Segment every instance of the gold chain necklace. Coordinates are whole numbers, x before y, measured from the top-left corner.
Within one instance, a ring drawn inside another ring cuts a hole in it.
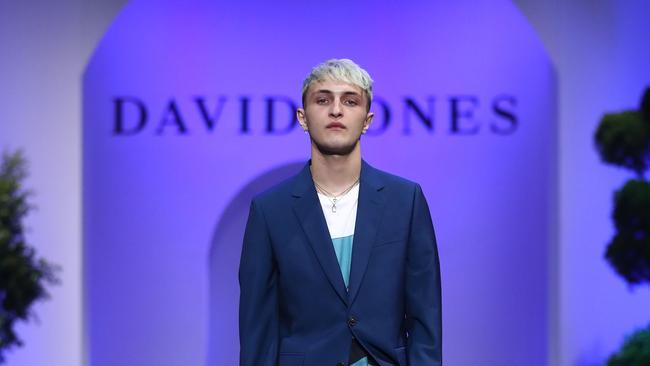
[[[316,187],[318,191],[319,191],[327,197],[332,203],[332,212],[335,213],[337,212],[336,205],[339,200],[353,189],[359,182],[360,178],[357,178],[354,183],[337,196],[331,193],[326,190],[314,180],[313,180]]]

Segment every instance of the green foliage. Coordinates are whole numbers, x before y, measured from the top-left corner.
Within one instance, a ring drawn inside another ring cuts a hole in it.
[[[596,145],[601,157],[604,162],[632,169],[640,179],[629,181],[615,193],[615,204],[613,218],[616,228],[616,234],[607,247],[605,257],[619,274],[630,284],[650,283],[650,184],[645,179],[644,175],[650,160],[650,88],[646,88],[639,109],[612,114],[605,114],[598,127],[595,136]],[[627,337],[622,349],[609,358],[606,366],[650,366],[650,326]]]
[[[596,145],[601,157],[604,162],[628,168],[633,170],[641,177],[647,168],[649,146],[650,148],[650,124],[642,118],[641,112],[637,111],[626,111],[620,113],[610,114],[606,114],[602,119],[595,135]]]
[[[612,355],[607,362],[607,366],[646,366],[650,365],[650,325],[644,329],[639,330],[627,337],[623,346],[619,352]]]
[[[606,257],[619,274],[630,284],[637,284],[644,281],[650,283],[650,183],[643,180],[629,180],[615,195],[615,205],[613,217],[617,233],[607,248]]]
[[[13,329],[16,322],[20,320],[25,321],[29,319],[31,305],[36,301],[47,297],[47,293],[44,287],[46,283],[55,283],[55,267],[41,259],[37,259],[33,249],[25,242],[24,229],[22,223],[23,219],[28,213],[31,208],[28,203],[29,192],[20,187],[27,173],[25,163],[20,151],[12,154],[4,153],[0,167],[0,343],[0,362],[4,361],[4,352],[11,347],[22,345],[21,341]]]
[[[642,98],[640,109],[612,114],[605,114],[600,123],[595,135],[596,145],[603,161],[631,169],[636,172],[640,179],[627,182],[623,188],[616,192],[613,218],[616,226],[617,232],[607,248],[606,257],[619,274],[630,284],[637,284],[643,282],[650,282],[650,186],[644,178],[650,159],[650,88],[646,88]]]

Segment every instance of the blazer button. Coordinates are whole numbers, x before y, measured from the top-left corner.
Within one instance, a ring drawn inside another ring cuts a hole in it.
[[[335,365],[338,366],[344,366],[346,365],[342,362],[339,362]]]
[[[356,324],[357,326],[358,320],[354,317],[350,317],[348,320],[348,324],[350,327],[354,327]]]

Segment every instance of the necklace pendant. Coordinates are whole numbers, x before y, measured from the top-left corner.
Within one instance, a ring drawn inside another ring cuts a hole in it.
[[[334,203],[332,207],[332,212],[335,213],[337,212],[336,206]]]

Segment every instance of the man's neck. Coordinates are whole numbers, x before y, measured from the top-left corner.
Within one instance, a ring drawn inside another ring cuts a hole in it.
[[[361,155],[359,145],[348,155],[324,155],[314,147],[312,148],[311,161],[311,170],[312,178],[322,187],[332,194],[336,195],[346,190],[359,179],[361,167]]]

